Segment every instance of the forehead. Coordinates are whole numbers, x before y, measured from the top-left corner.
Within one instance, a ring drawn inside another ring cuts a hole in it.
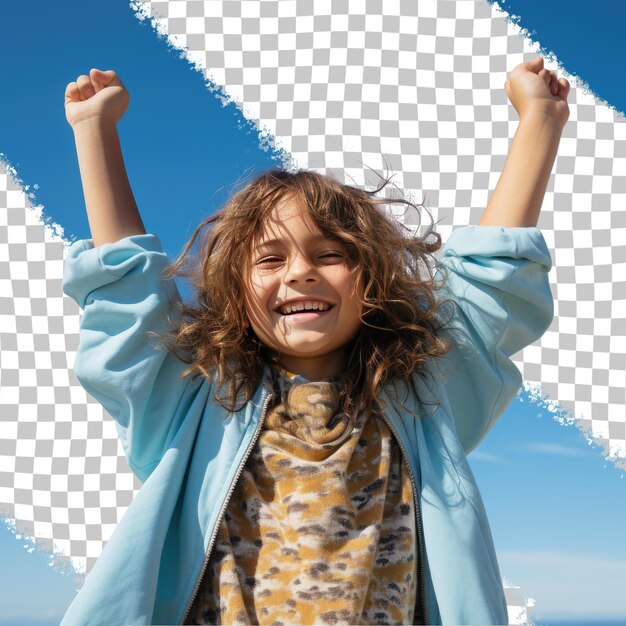
[[[293,199],[283,199],[269,212],[253,244],[257,246],[266,245],[271,242],[282,241],[300,241],[304,240],[326,238],[316,224],[307,210],[303,208],[300,203]]]

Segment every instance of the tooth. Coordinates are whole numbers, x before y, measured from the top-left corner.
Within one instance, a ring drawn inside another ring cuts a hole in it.
[[[304,301],[302,302],[298,302],[285,305],[280,308],[281,313],[286,315],[288,314],[300,312],[305,310],[320,311],[325,311],[329,309],[330,305],[326,303],[319,301]]]

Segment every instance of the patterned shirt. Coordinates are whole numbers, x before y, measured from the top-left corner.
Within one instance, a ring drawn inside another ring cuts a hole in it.
[[[361,412],[354,420],[340,410],[335,381],[309,382],[297,376],[283,375],[276,380],[278,403],[268,412],[258,439],[251,452],[230,499],[200,589],[190,611],[191,624],[412,624],[416,598],[417,554],[414,499],[411,481],[397,441],[383,420]]]

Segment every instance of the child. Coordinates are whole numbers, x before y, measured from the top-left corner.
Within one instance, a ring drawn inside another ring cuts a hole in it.
[[[541,57],[516,67],[504,87],[521,118],[505,167],[479,225],[453,231],[432,275],[425,262],[440,245],[438,236],[410,237],[380,211],[381,198],[310,172],[268,172],[234,195],[220,214],[201,224],[184,253],[207,226],[194,272],[196,301],[181,306],[172,276],[189,256],[170,268],[156,236],[146,234],[126,176],[115,126],[128,106],[128,94],[115,72],[94,70],[66,87],[66,114],[74,131],[92,238],[70,247],[63,288],[84,309],[75,373],[85,388],[113,416],[131,468],[144,483],[65,616],[63,624],[341,623],[504,624],[508,621],[500,574],[484,508],[466,458],[514,396],[522,380],[510,356],[540,336],[552,320],[552,302],[547,277],[551,258],[536,223],[568,110],[568,82],[545,70]]]

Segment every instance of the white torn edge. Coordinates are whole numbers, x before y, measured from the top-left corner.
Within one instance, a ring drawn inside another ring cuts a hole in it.
[[[65,237],[65,233],[64,228],[50,217],[44,214],[44,206],[40,204],[34,204],[36,196],[35,191],[40,187],[36,184],[33,185],[33,191],[30,190],[31,186],[25,184],[23,180],[18,176],[16,168],[13,166],[5,153],[0,152],[0,174],[6,174],[20,190],[25,199],[24,203],[27,213],[27,223],[29,214],[33,224],[41,224],[44,228],[46,240],[56,242],[62,243],[66,251],[76,238],[69,240]]]
[[[521,16],[519,15],[510,13],[502,7],[497,0],[488,0],[494,9],[496,15],[504,17],[512,28],[518,35],[527,40],[535,52],[543,57],[546,62],[545,68],[558,71],[558,73],[569,81],[571,86],[579,90],[585,95],[592,98],[599,104],[612,111],[618,122],[626,122],[626,114],[618,109],[607,101],[596,94],[591,88],[587,82],[577,75],[570,74],[559,61],[557,55],[551,50],[547,49],[537,40],[529,30],[521,26]]]
[[[72,558],[67,555],[52,539],[41,537],[32,537],[18,530],[17,526],[19,522],[14,518],[0,515],[0,521],[4,526],[14,537],[17,542],[20,543],[27,553],[31,555],[35,552],[42,556],[48,566],[58,573],[72,578],[74,584],[77,592],[83,584],[85,579],[86,573],[78,570],[74,564]],[[51,542],[52,548],[49,547]]]
[[[72,242],[67,240],[64,235],[64,228],[43,213],[43,205],[35,203],[37,184],[31,186],[24,183],[5,153],[0,153],[0,175],[8,177],[17,189],[6,189],[7,194],[12,192],[21,194],[21,198],[18,206],[7,197],[7,205],[4,209],[14,208],[25,209],[25,225],[44,226],[44,237],[46,241],[63,244],[65,253],[69,248]],[[44,557],[47,565],[57,572],[67,576],[71,576],[78,590],[84,581],[85,573],[77,570],[71,558],[49,537],[30,536],[18,530],[18,525],[24,522],[6,515],[0,509],[0,520],[4,525],[22,545],[28,554],[36,552]]]
[[[503,576],[502,580],[507,603],[508,617],[508,624],[518,626],[535,626],[529,613],[536,604],[535,599],[528,596],[519,586],[514,584]]]
[[[488,0],[494,9],[495,14],[506,19],[510,27],[520,36],[526,40],[534,51],[545,59],[547,68],[555,70],[569,81],[571,86],[581,91],[584,95],[593,99],[597,104],[605,107],[614,114],[617,123],[626,122],[625,114],[596,94],[587,83],[579,76],[570,74],[563,66],[554,52],[543,47],[539,41],[533,37],[531,32],[520,24],[521,16],[510,13],[501,7],[497,0]],[[543,393],[540,385],[524,382],[523,387],[528,395],[528,400],[540,408],[547,410],[558,423],[564,426],[575,425],[587,440],[588,445],[592,445],[602,448],[602,454],[605,459],[621,470],[626,471],[626,458],[621,456],[621,450],[617,448],[611,448],[602,441],[600,436],[595,436],[590,429],[582,427],[579,421],[569,410],[560,406],[558,402]]]
[[[551,398],[548,394],[544,394],[540,384],[524,382],[517,395],[518,400],[523,401],[522,390],[527,393],[528,401],[536,406],[540,409],[547,411],[552,417],[556,421],[561,425],[566,427],[575,426],[584,436],[589,446],[594,446],[602,449],[601,453],[605,460],[610,462],[617,468],[626,472],[626,458],[621,456],[619,448],[611,448],[604,442],[602,437],[593,433],[589,428],[584,428],[580,423],[580,419],[573,415],[572,411],[560,405],[559,402]]]
[[[203,67],[202,63],[191,58],[189,51],[180,41],[178,37],[169,34],[164,20],[157,15],[153,15],[149,3],[143,0],[130,0],[130,8],[134,11],[137,18],[141,23],[148,20],[158,39],[164,42],[170,50],[179,51],[179,58],[184,59],[196,71],[202,74],[206,87],[221,103],[223,107],[233,104],[245,119],[250,130],[254,130],[258,136],[260,148],[265,152],[274,152],[282,168],[288,171],[294,171],[298,169],[298,165],[290,154],[273,133],[247,110],[244,104],[227,93],[225,86],[218,83],[208,68]],[[244,130],[243,125],[239,122],[239,129]]]

